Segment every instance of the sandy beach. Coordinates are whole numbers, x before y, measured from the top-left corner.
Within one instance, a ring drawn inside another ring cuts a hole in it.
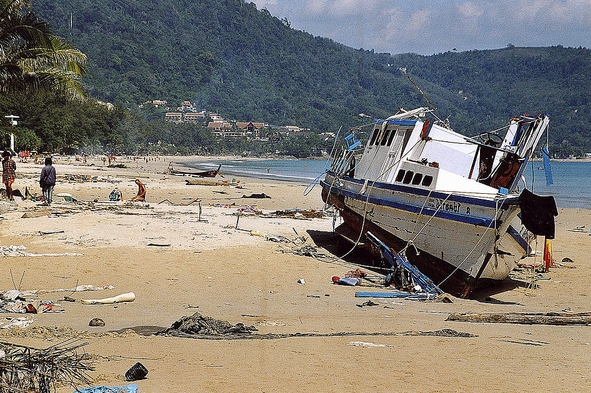
[[[0,198],[2,246],[0,292],[19,288],[30,302],[41,309],[43,301],[51,301],[54,312],[31,314],[7,313],[0,316],[1,327],[20,317],[27,326],[0,329],[0,340],[42,349],[77,336],[89,344],[80,349],[91,355],[95,370],[89,373],[94,386],[127,386],[124,373],[138,361],[148,369],[147,378],[134,382],[142,393],[171,392],[460,392],[586,391],[591,385],[588,366],[591,338],[591,327],[496,323],[471,323],[446,320],[451,313],[507,312],[589,312],[591,209],[559,209],[556,238],[553,242],[554,267],[536,278],[528,271],[516,272],[500,286],[477,292],[473,299],[453,299],[453,303],[373,298],[374,306],[366,305],[368,299],[355,297],[356,290],[384,291],[375,272],[359,287],[333,285],[330,277],[356,269],[355,258],[339,258],[348,251],[347,246],[335,247],[332,216],[308,217],[298,212],[323,210],[319,185],[305,196],[306,184],[238,178],[226,185],[187,185],[188,176],[169,175],[168,164],[189,159],[179,157],[117,158],[120,168],[107,167],[98,157],[85,163],[64,158],[55,161],[58,178],[52,206],[46,207],[38,201],[16,199],[16,204]],[[248,339],[187,338],[151,335],[196,312],[206,317],[256,328]],[[13,188],[39,195],[38,177],[43,165],[17,162],[17,178]],[[82,300],[102,299],[133,292],[135,301],[115,304],[83,304]],[[136,178],[146,184],[146,202],[128,202],[137,193]],[[124,202],[109,202],[109,194],[115,187],[122,191]],[[88,326],[93,317],[102,319],[106,326]],[[58,392],[74,392],[71,386],[60,386]],[[541,263],[541,256],[528,258],[528,263]],[[261,193],[271,198],[246,198]]]

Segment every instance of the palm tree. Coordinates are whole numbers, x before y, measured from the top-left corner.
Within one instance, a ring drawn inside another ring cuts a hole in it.
[[[46,89],[55,92],[64,94],[68,97],[82,99],[86,97],[80,79],[86,70],[86,56],[66,42],[54,35],[49,25],[38,17],[30,10],[30,0],[0,0],[0,93]]]

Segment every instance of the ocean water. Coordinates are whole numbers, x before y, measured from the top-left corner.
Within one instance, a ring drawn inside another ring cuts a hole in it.
[[[237,178],[244,176],[255,178],[298,182],[308,184],[317,183],[322,178],[329,165],[328,160],[298,160],[294,159],[286,160],[227,160],[207,162],[190,162],[185,165],[202,170],[216,169],[220,163],[222,165],[220,172],[226,177],[232,176]]]
[[[553,184],[548,187],[542,162],[531,162],[524,173],[524,177],[528,190],[540,195],[554,195],[558,207],[577,208],[591,208],[591,161],[561,161],[551,162],[551,166],[553,178]],[[326,170],[329,166],[329,162],[325,160],[292,160],[229,160],[205,162],[193,162],[186,165],[200,170],[213,169],[222,164],[221,172],[227,178],[245,176],[257,178],[299,182],[305,184],[313,184],[322,179]]]
[[[558,207],[575,208],[584,208],[591,209],[591,161],[563,161],[551,162],[551,167],[553,180],[553,184],[548,186],[547,184],[542,162],[532,162],[524,173],[528,189],[537,194],[542,195],[550,195],[554,196]]]

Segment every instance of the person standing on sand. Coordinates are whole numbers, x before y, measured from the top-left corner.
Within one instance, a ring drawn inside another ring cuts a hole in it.
[[[3,159],[2,162],[3,171],[2,174],[2,181],[6,188],[6,195],[9,200],[14,201],[12,186],[15,179],[16,173],[16,165],[15,161],[11,157],[11,153],[5,150],[2,154]]]
[[[52,158],[45,158],[45,165],[41,171],[40,180],[40,185],[42,189],[43,197],[43,205],[50,205],[52,201],[53,190],[56,183],[56,171],[52,164]]]

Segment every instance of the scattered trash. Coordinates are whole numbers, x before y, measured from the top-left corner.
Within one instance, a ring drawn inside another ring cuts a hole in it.
[[[326,258],[326,254],[318,253],[317,251],[317,247],[308,245],[307,245],[298,249],[286,250],[282,250],[283,254],[289,252],[299,256],[306,256],[316,258],[314,259]]]
[[[293,209],[289,210],[280,210],[270,213],[264,215],[261,217],[268,218],[282,217],[289,218],[299,219],[324,218],[324,212],[320,210],[308,210]]]
[[[354,297],[362,297],[385,298],[401,298],[417,300],[430,300],[435,299],[436,296],[434,294],[426,293],[413,293],[405,291],[393,290],[385,292],[356,292]]]
[[[572,229],[568,229],[568,231],[575,232],[587,232],[585,228],[585,225],[581,225],[583,226],[578,226]]]
[[[65,252],[67,253],[51,254],[47,253],[39,254],[31,253],[24,251],[26,249],[23,245],[19,246],[12,245],[8,246],[0,246],[0,257],[37,257],[42,256],[46,257],[61,256],[78,256],[82,254],[71,253]]]
[[[138,386],[134,384],[129,384],[131,385],[123,386],[111,387],[101,386],[85,388],[79,389],[72,393],[139,393]]]
[[[338,276],[333,276],[331,280],[333,284],[344,285],[355,286],[361,284],[363,278],[367,277],[367,273],[364,272],[358,268],[356,270],[352,270],[346,273],[345,277],[341,278]]]
[[[89,326],[96,327],[101,327],[105,326],[105,321],[99,318],[94,318],[90,320],[89,325]]]
[[[233,325],[226,321],[217,320],[210,317],[206,317],[197,312],[191,316],[182,318],[172,324],[171,327],[157,333],[157,335],[166,335],[183,337],[185,336],[190,337],[195,335],[214,336],[248,335],[257,330],[254,326],[246,326],[241,323]]]
[[[2,360],[2,386],[8,388],[1,391],[50,393],[56,391],[57,387],[66,383],[71,386],[90,384],[91,380],[86,371],[94,370],[90,363],[91,355],[84,353],[80,355],[75,351],[88,343],[72,344],[73,340],[68,340],[69,347],[63,344],[54,344],[46,349],[38,349],[21,345],[15,345],[4,342],[0,343],[0,347],[3,353]]]
[[[384,347],[393,348],[393,345],[377,344],[369,342],[355,341],[352,342],[349,342],[349,346],[363,347],[367,348],[371,348]]]
[[[380,251],[382,255],[391,265],[392,272],[387,276],[386,285],[394,281],[388,281],[388,276],[392,278],[398,276],[402,278],[402,282],[399,283],[399,289],[411,291],[416,291],[417,284],[420,289],[428,294],[427,298],[432,298],[443,293],[439,287],[428,277],[421,272],[417,267],[413,265],[405,258],[395,252],[369,231],[366,236]]]
[[[25,317],[20,317],[16,318],[10,317],[8,317],[3,320],[0,320],[0,329],[9,329],[17,327],[18,328],[25,328],[31,324],[33,323],[33,319]]]
[[[376,303],[371,300],[369,300],[365,302],[360,304],[357,304],[357,306],[361,308],[361,307],[370,306],[376,306],[380,304],[378,303]]]
[[[134,381],[138,380],[145,379],[148,373],[148,371],[144,365],[143,366],[140,362],[136,362],[125,374],[125,377],[126,381]]]
[[[333,283],[340,285],[344,285],[355,286],[360,284],[361,280],[357,278],[351,277],[346,277],[342,278],[339,278],[335,283],[333,279]]]
[[[260,199],[271,198],[270,196],[264,193],[254,193],[248,196],[246,195],[242,195],[242,198],[251,198]]]
[[[114,188],[109,195],[109,200],[112,201],[122,201],[123,199],[123,197],[121,192],[118,188]]]
[[[533,324],[556,325],[587,325],[591,324],[591,312],[585,312],[578,313],[562,312],[534,313],[526,313],[509,312],[505,313],[453,313],[448,316],[447,321],[494,323]]]
[[[132,292],[126,293],[113,297],[101,299],[95,299],[81,300],[81,303],[86,305],[105,304],[110,304],[126,302],[133,302],[135,299],[135,294]]]
[[[77,199],[72,196],[71,194],[65,193],[59,193],[54,196],[59,197],[60,197],[64,199],[65,202],[77,202]]]

